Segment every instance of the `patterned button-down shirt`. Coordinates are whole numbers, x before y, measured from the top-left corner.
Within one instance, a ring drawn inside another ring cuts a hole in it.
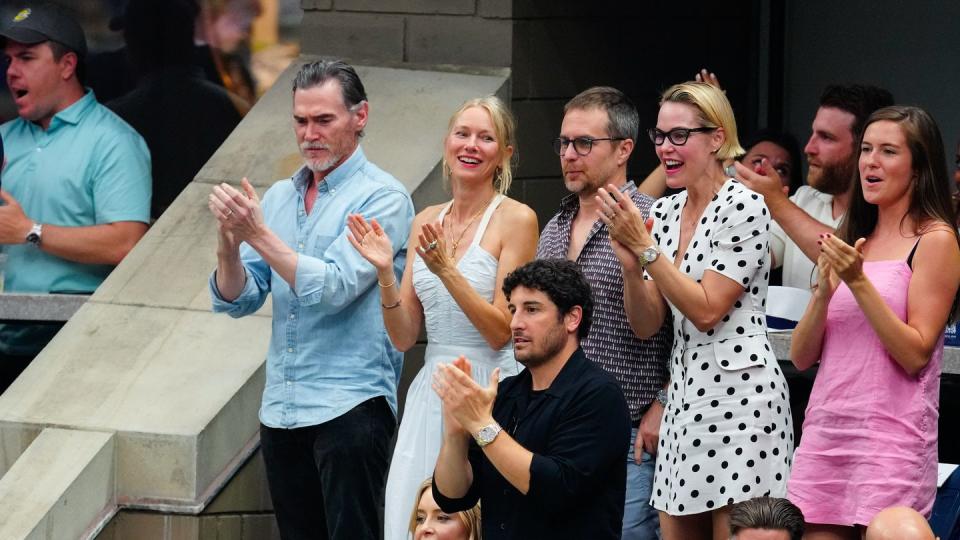
[[[594,307],[592,326],[587,337],[581,340],[581,345],[587,356],[613,374],[621,385],[629,405],[632,421],[636,423],[667,379],[669,355],[672,342],[670,317],[666,318],[664,325],[655,335],[647,339],[638,339],[630,326],[624,307],[624,290],[622,268],[611,246],[607,227],[598,219],[593,226],[576,261],[592,288]],[[537,258],[568,258],[572,224],[580,208],[578,195],[572,194],[562,199],[560,210],[547,224],[541,234]],[[646,218],[654,201],[651,197],[638,192],[631,181],[624,189]]]

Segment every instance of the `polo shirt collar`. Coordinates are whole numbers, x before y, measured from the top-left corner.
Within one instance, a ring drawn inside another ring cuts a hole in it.
[[[88,88],[83,96],[78,100],[65,109],[55,114],[51,121],[48,131],[54,129],[62,123],[74,125],[78,124],[88,112],[94,108],[97,103],[93,91]]]
[[[318,191],[323,192],[337,189],[352,177],[367,161],[362,148],[358,145],[350,157],[329,173],[328,173],[323,182],[318,185]],[[292,178],[295,188],[301,195],[305,194],[308,184],[312,179],[313,172],[306,166],[302,166],[294,175]]]

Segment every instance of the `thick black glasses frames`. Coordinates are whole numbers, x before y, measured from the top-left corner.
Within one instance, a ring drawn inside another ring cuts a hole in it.
[[[708,132],[715,131],[717,127],[700,127],[698,128],[675,128],[665,132],[656,128],[650,128],[648,131],[649,138],[655,145],[659,146],[663,144],[665,140],[669,139],[672,144],[679,146],[685,145],[691,133]]]

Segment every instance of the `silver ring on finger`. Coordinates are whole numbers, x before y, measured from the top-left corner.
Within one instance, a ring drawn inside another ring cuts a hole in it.
[[[228,209],[226,212],[225,217],[229,218],[232,216],[233,212],[231,209]]]
[[[428,251],[437,249],[438,245],[438,244],[437,240],[435,240],[428,243],[427,248]]]

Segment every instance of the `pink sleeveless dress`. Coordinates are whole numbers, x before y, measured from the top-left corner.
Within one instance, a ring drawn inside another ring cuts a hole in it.
[[[802,510],[807,521],[812,523],[846,525],[866,525],[879,510],[892,506],[910,506],[928,517],[936,494],[938,407],[943,344],[942,334],[927,366],[915,376],[908,375],[887,352],[848,287],[841,283],[829,305],[819,369],[808,405],[800,444],[795,454],[793,468],[788,484],[788,498]],[[904,260],[864,262],[864,272],[885,301],[901,320],[906,320],[908,286],[913,272]]]

